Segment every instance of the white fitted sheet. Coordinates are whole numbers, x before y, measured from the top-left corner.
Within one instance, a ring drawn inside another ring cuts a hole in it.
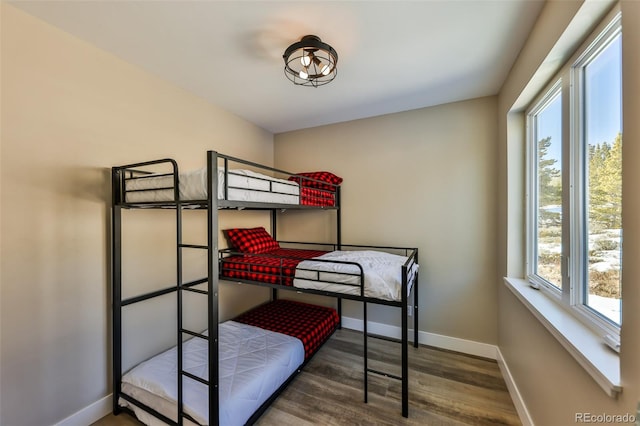
[[[330,261],[355,262],[361,266],[364,273],[364,296],[379,299],[401,301],[402,277],[402,266],[408,259],[407,257],[379,251],[369,250],[363,251],[334,251],[315,258]],[[318,261],[312,259],[300,262],[297,267],[293,283],[294,287],[357,295],[361,295],[360,280],[360,270],[356,265],[339,263]],[[407,293],[410,294],[418,267],[415,262],[408,273]]]
[[[243,425],[248,419],[296,370],[304,362],[304,347],[300,340],[290,336],[231,321],[219,324],[219,400],[220,406],[219,421],[221,425]],[[139,364],[122,377],[122,391],[169,418],[177,420],[177,351],[175,347]],[[185,377],[183,381],[183,398],[185,411],[202,425],[208,424],[208,393],[207,386]],[[183,343],[183,367],[186,371],[208,380],[208,341],[195,337]],[[134,408],[140,420],[150,425],[164,424],[121,398],[120,405]]]
[[[238,169],[230,169],[228,173],[229,181],[227,200],[234,201],[245,201],[284,204],[299,204],[299,186],[296,182],[275,178],[248,170]],[[125,180],[126,191],[140,191],[138,192],[126,192],[126,201],[130,203],[143,202],[156,202],[173,201],[174,197],[173,189],[156,189],[173,187],[173,176],[155,176],[139,179]],[[180,200],[207,200],[207,171],[205,167],[194,171],[184,172],[179,173]],[[218,199],[224,199],[225,178],[223,169],[218,169]]]

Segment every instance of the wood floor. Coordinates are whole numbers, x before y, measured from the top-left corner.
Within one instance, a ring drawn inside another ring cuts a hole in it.
[[[521,425],[496,361],[423,346],[409,349],[409,419],[401,417],[401,388],[399,380],[369,374],[369,403],[363,404],[362,333],[339,329],[298,376],[269,408],[257,422],[259,426],[352,425]],[[400,375],[400,344],[379,339],[369,338],[369,368]],[[125,413],[118,416],[109,415],[92,426],[136,426],[142,424]]]

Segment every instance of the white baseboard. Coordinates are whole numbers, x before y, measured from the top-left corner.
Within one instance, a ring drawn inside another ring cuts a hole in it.
[[[108,395],[61,421],[54,426],[87,426],[99,420],[110,413],[112,409],[113,394]]]
[[[503,357],[498,347],[497,350],[497,362],[508,389],[510,395],[523,426],[534,426],[534,423],[511,374],[507,364]]]
[[[533,421],[504,359],[498,347],[493,345],[426,332],[419,331],[418,335],[419,343],[431,346],[495,360],[497,361],[499,367],[519,417],[524,426],[534,426]],[[374,334],[397,339],[401,338],[401,328],[380,323],[368,321],[368,332]],[[363,320],[346,317],[342,317],[342,327],[359,331],[363,331]],[[409,340],[413,342],[413,329],[409,329]]]
[[[497,360],[497,347],[493,345],[478,342],[421,331],[418,331],[418,337],[419,343],[439,348],[487,358]],[[368,332],[374,334],[397,339],[401,338],[401,327],[368,321]],[[363,331],[363,320],[346,317],[342,317],[342,323],[343,327],[359,331]],[[413,342],[413,329],[409,329],[409,341]]]

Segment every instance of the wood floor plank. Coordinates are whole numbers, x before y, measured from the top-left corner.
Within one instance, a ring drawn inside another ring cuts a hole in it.
[[[521,425],[496,361],[429,347],[409,348],[409,418],[401,417],[401,382],[395,379],[370,373],[368,403],[364,404],[363,381],[363,337],[361,333],[344,329],[336,332],[296,378],[260,418],[256,424],[260,426],[297,426],[320,425],[332,426],[359,425],[442,425],[451,426],[474,425]],[[400,376],[400,344],[392,341],[369,338],[368,343],[369,367]],[[92,426],[128,426],[141,424],[124,413],[119,416],[109,415]]]

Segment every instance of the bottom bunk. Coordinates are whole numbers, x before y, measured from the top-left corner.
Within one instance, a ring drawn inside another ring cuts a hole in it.
[[[335,309],[286,300],[276,300],[260,306],[232,320],[219,324],[219,423],[223,425],[241,425],[252,422],[273,397],[299,370],[332,334],[340,321]],[[165,423],[149,412],[148,408],[172,420],[177,421],[177,378],[176,365],[177,351],[174,347],[138,365],[123,376],[121,405],[133,411],[141,422],[150,425],[164,425]],[[186,377],[183,380],[183,397],[184,411],[199,424],[208,424],[208,389],[206,385]],[[205,380],[208,376],[208,341],[195,337],[183,343],[183,361],[185,370]]]

